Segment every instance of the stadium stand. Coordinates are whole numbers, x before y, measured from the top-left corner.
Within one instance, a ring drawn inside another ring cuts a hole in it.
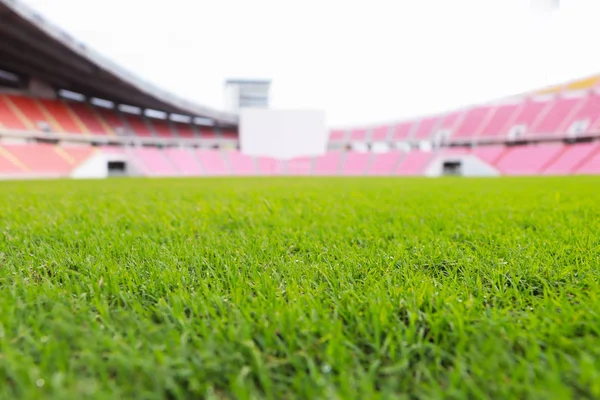
[[[480,130],[483,125],[488,119],[491,116],[494,109],[488,106],[481,106],[477,107],[474,107],[467,111],[464,117],[457,126],[454,131],[452,137],[454,139],[459,139],[464,138],[473,139],[479,136]]]
[[[333,176],[338,175],[342,158],[343,153],[340,151],[331,151],[321,156],[316,158],[315,163],[314,174],[324,176]]]
[[[187,101],[145,82],[77,42],[31,11],[19,1],[0,0],[0,11],[5,18],[0,26],[0,37],[11,42],[0,58],[0,71],[13,71],[19,80],[5,87],[0,86],[0,176],[4,178],[55,177],[79,176],[80,170],[99,163],[118,163],[130,165],[134,174],[149,176],[293,175],[400,176],[432,174],[431,167],[448,160],[467,163],[473,161],[501,175],[545,174],[555,175],[600,173],[600,75],[580,79],[496,102],[408,120],[330,130],[327,153],[314,157],[297,157],[287,160],[248,156],[240,149],[237,115],[223,112]],[[33,48],[31,64],[18,54],[19,47]]]
[[[291,159],[286,162],[286,168],[285,166],[286,175],[293,175],[291,176],[300,175],[311,175],[313,167],[313,157],[297,157]]]
[[[164,151],[167,158],[171,163],[179,172],[182,176],[201,176],[205,174],[192,150],[185,148],[166,148]]]
[[[387,153],[374,154],[374,158],[370,166],[367,171],[367,175],[379,176],[392,175],[400,160],[403,154],[402,151],[394,150]]]
[[[340,174],[349,176],[356,175],[364,175],[366,172],[370,161],[372,156],[370,152],[347,152],[343,160],[343,165]]]

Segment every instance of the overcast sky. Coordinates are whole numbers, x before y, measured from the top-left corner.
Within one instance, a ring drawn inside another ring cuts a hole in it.
[[[600,0],[562,0],[559,11],[549,12],[535,11],[530,0],[23,0],[53,22],[124,67],[161,87],[202,104],[223,108],[223,80],[234,77],[273,79],[273,106],[279,108],[315,108],[327,110],[329,125],[340,126],[394,120],[452,109],[460,106],[493,99],[600,72],[600,53],[598,49]]]

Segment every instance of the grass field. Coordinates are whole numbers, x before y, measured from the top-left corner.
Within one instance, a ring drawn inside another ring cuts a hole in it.
[[[247,179],[0,182],[0,398],[218,398],[508,398],[600,398],[600,178],[465,179]]]

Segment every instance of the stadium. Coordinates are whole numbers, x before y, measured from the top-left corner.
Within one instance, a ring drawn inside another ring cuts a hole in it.
[[[600,211],[600,113],[600,75],[576,78],[564,83],[439,114],[341,128],[328,126],[323,110],[278,110],[265,107],[269,80],[228,80],[233,107],[226,110],[202,105],[150,84],[76,39],[19,0],[0,0],[0,383],[1,398],[600,398],[600,244],[597,231]],[[245,108],[240,103],[242,88],[250,88]]]

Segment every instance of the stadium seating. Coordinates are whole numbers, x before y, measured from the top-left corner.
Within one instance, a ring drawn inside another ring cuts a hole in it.
[[[407,153],[397,168],[394,172],[395,175],[414,176],[418,175],[422,175],[427,164],[430,160],[433,153],[417,150]]]
[[[357,128],[359,129],[355,129],[351,130],[350,135],[350,140],[357,141],[366,141],[367,139],[368,134],[368,130],[364,128]]]
[[[367,175],[379,176],[392,175],[399,163],[404,153],[398,150],[394,150],[386,153],[374,154],[373,156],[374,158],[370,166],[367,171]]]
[[[176,133],[178,137],[188,139],[198,138],[198,136],[192,125],[188,124],[180,123],[173,123],[173,126]]]
[[[569,175],[577,172],[578,168],[582,167],[598,148],[598,143],[581,143],[579,144],[565,145],[563,150],[557,159],[556,159],[541,172],[545,175]]]
[[[126,128],[125,124],[123,120],[119,114],[113,110],[99,107],[94,110],[96,110],[100,119],[105,122],[109,129],[119,135],[133,135],[133,132]]]
[[[179,175],[179,172],[166,156],[164,152],[157,148],[146,147],[132,149],[131,153],[138,161],[138,165],[146,175],[155,176],[175,176]]]
[[[445,137],[449,138],[453,134],[457,127],[462,121],[465,115],[465,111],[454,112],[450,113],[442,118],[434,131],[434,133],[446,132],[447,136]]]
[[[266,176],[279,175],[283,174],[284,168],[284,162],[270,157],[257,157],[256,159],[258,170],[258,174]]]
[[[538,122],[531,129],[529,133],[531,135],[540,135],[555,136],[566,133],[566,129],[564,127],[564,123],[571,114],[577,105],[585,99],[581,97],[577,97],[575,98],[560,98],[552,102],[548,109]]]
[[[56,132],[68,133],[73,134],[88,133],[86,127],[72,111],[63,103],[57,100],[39,99],[38,104],[43,114],[46,118],[56,130]]]
[[[329,140],[332,141],[338,141],[347,139],[347,132],[343,130],[331,130],[330,133]]]
[[[150,137],[154,136],[153,132],[150,127],[145,118],[141,115],[137,115],[126,113],[122,113],[122,116],[126,124],[129,128],[131,132],[138,136],[143,137]]]
[[[164,150],[165,155],[173,166],[184,176],[202,176],[204,173],[193,151],[194,150],[183,148],[168,148]]]
[[[433,117],[428,117],[423,119],[419,122],[415,132],[412,139],[417,140],[425,140],[430,139],[433,133],[440,121],[440,117],[437,116]]]
[[[24,120],[24,117],[19,118],[19,113],[14,110],[15,107],[6,96],[0,95],[0,128],[12,130],[25,130],[34,128]]]
[[[175,137],[172,130],[168,120],[157,119],[151,118],[147,118],[147,124],[152,128],[151,130],[155,133],[157,137],[169,138],[173,138]]]
[[[343,153],[339,151],[331,151],[321,156],[316,158],[315,160],[314,175],[328,176],[332,176],[337,175],[339,171]]]
[[[467,138],[472,139],[477,137],[483,125],[491,115],[494,109],[488,106],[481,106],[479,107],[475,107],[467,111],[464,117],[456,127],[452,136],[453,139],[458,139]]]
[[[221,132],[221,138],[226,139],[237,139],[238,137],[238,132],[234,130],[230,129],[223,129]]]
[[[590,152],[580,165],[576,167],[575,174],[600,174],[600,146],[597,142],[596,145]]]
[[[417,123],[409,122],[404,122],[395,125],[392,137],[392,141],[401,141],[410,139],[411,134],[413,130]]]
[[[51,123],[53,121],[48,121],[46,117],[42,112],[35,99],[23,96],[10,95],[5,97],[8,103],[13,105],[15,113],[20,114],[24,120],[28,120],[27,125],[34,129],[39,130],[43,127],[47,127],[54,132],[61,131],[56,125]]]
[[[236,150],[237,151],[231,151],[223,152],[223,154],[227,156],[229,166],[233,175],[248,176],[257,175],[257,171],[255,163],[253,158],[245,155],[240,152]]]
[[[66,157],[63,152],[54,145],[48,144],[30,144],[26,145],[14,144],[1,144],[2,148],[9,154],[9,157],[18,160],[18,164],[23,166],[26,171],[41,176],[67,176],[74,168],[74,164],[73,160]],[[4,158],[7,158],[5,154]]]
[[[215,176],[228,175],[230,174],[230,170],[225,162],[224,158],[220,151],[214,150],[200,149],[195,150],[196,156],[204,170],[207,175]]]
[[[507,150],[505,146],[496,145],[498,146],[480,146],[473,149],[472,154],[482,161],[490,165],[495,165],[496,163],[502,156]]]
[[[583,127],[587,132],[598,133],[600,121],[600,95],[596,93],[593,93],[586,97],[585,100],[565,122],[565,130],[568,134],[575,123],[580,122],[584,124]]]
[[[347,152],[343,160],[342,168],[340,174],[349,176],[356,175],[364,175],[366,172],[370,162],[372,156],[370,152],[366,153],[360,152]]]
[[[525,134],[531,131],[534,124],[543,112],[547,107],[551,106],[551,101],[538,101],[532,100],[524,103],[520,109],[512,120],[507,127],[509,130],[514,127],[519,126],[523,126]]]
[[[492,114],[487,123],[484,123],[483,127],[480,127],[480,136],[482,139],[491,138],[505,138],[508,132],[508,125],[514,118],[515,114],[519,112],[520,104],[503,104],[497,106],[493,109]]]
[[[99,115],[95,110],[86,104],[82,103],[68,103],[67,106],[74,112],[85,127],[88,133],[95,135],[114,135],[114,131],[110,127]]]
[[[503,175],[534,175],[539,174],[551,163],[558,157],[563,149],[563,144],[546,144],[542,145],[517,146],[511,147],[504,153],[502,157],[495,162],[496,167]]]
[[[374,128],[372,133],[371,140],[374,141],[384,141],[388,139],[390,131],[390,126],[385,125],[381,125]]]
[[[285,170],[287,175],[309,175],[312,173],[313,163],[313,157],[297,157],[291,159],[286,162]]]

